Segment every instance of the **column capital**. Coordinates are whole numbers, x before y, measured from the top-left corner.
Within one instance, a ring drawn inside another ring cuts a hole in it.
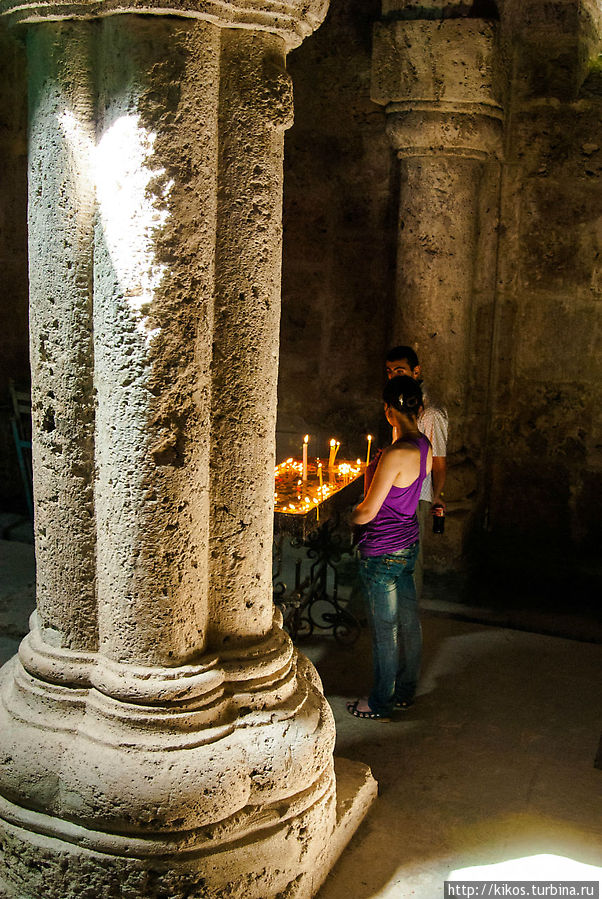
[[[295,48],[321,24],[327,13],[329,0],[49,0],[0,0],[0,16],[9,16],[13,21],[27,23],[73,19],[92,19],[118,14],[132,13],[176,16],[199,19],[210,22],[218,26],[271,32],[282,37],[288,50]]]
[[[393,145],[401,156],[428,155],[455,155],[480,158],[500,154],[503,114],[500,98],[500,79],[497,72],[495,23],[480,19],[397,20],[376,24],[374,32],[371,96],[374,102],[385,106],[389,117],[387,130]]]

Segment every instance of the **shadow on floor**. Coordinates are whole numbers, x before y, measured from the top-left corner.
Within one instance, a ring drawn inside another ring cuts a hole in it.
[[[319,894],[320,899],[367,899],[371,897],[430,899],[443,894],[443,881],[453,870],[548,852],[602,867],[602,773],[593,766],[601,728],[602,688],[599,677],[602,646],[441,618],[424,619],[424,664],[417,705],[389,724],[354,719],[345,711],[345,700],[368,693],[370,678],[369,636],[365,633],[353,649],[341,648],[331,641],[316,640],[301,647],[316,664],[337,723],[337,754],[369,763],[379,784],[379,799]]]

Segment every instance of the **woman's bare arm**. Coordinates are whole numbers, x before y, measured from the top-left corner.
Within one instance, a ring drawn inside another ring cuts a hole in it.
[[[353,525],[362,525],[371,521],[376,515],[380,509],[394,482],[398,476],[403,464],[403,460],[407,450],[403,448],[387,447],[383,451],[367,494],[363,502],[359,504],[353,512],[351,518]]]

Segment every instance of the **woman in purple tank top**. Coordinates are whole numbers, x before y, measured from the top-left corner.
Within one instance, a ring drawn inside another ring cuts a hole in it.
[[[423,481],[432,469],[432,452],[430,442],[417,428],[417,416],[423,401],[419,384],[412,377],[400,376],[388,381],[383,394],[385,414],[389,423],[402,436],[383,451],[365,498],[353,512],[352,523],[363,527],[358,543],[361,556],[360,572],[365,591],[372,634],[374,683],[370,696],[347,704],[348,710],[354,717],[386,720],[394,709],[404,710],[411,706],[417,684],[421,659],[422,639],[413,574],[418,550],[419,531],[416,510]]]

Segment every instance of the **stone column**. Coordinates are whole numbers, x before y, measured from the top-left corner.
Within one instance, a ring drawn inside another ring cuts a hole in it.
[[[5,850],[0,885],[8,897],[27,895],[58,899],[85,895],[252,897],[312,896],[342,845],[336,813],[332,716],[313,668],[295,651],[272,611],[270,573],[279,293],[283,130],[291,119],[291,96],[284,55],[324,17],[325,4],[290,4],[277,16],[269,3],[207,3],[178,15],[134,15],[135,9],[111,7],[112,15],[95,18],[95,4],[20,5],[13,14],[30,23],[33,134],[30,170],[31,307],[36,439],[36,548],[42,564],[32,631],[0,677],[0,831]],[[369,785],[365,770],[350,777]]]
[[[223,32],[221,81],[222,89],[219,124],[221,135],[217,214],[218,222],[214,332],[212,460],[211,525],[212,636],[219,646],[252,634],[260,636],[270,628],[272,615],[271,572],[277,383],[274,379],[277,369],[280,312],[282,167],[284,129],[292,123],[292,89],[286,69],[283,44],[276,36],[229,30]],[[232,552],[232,534],[238,550]]]
[[[83,654],[97,648],[95,585],[95,531],[93,485],[94,459],[94,410],[92,328],[92,282],[95,203],[91,151],[94,133],[94,91],[91,67],[91,23],[72,23],[53,30],[41,28],[28,35],[29,101],[29,278],[31,295],[38,300],[30,308],[30,351],[32,370],[33,455],[36,502],[37,612],[41,634],[48,645]]]
[[[439,539],[432,549],[441,551],[438,561],[443,567],[456,564],[468,515],[475,501],[466,498],[476,491],[475,465],[484,434],[484,410],[489,367],[491,310],[495,294],[496,238],[499,204],[499,158],[502,146],[503,116],[497,70],[496,24],[475,18],[416,19],[404,18],[412,4],[401,0],[382,4],[389,20],[375,25],[372,83],[372,100],[386,107],[388,133],[401,165],[396,288],[390,344],[410,343],[418,352],[432,399],[447,407],[450,419],[450,463],[446,496],[452,501],[445,540]]]

